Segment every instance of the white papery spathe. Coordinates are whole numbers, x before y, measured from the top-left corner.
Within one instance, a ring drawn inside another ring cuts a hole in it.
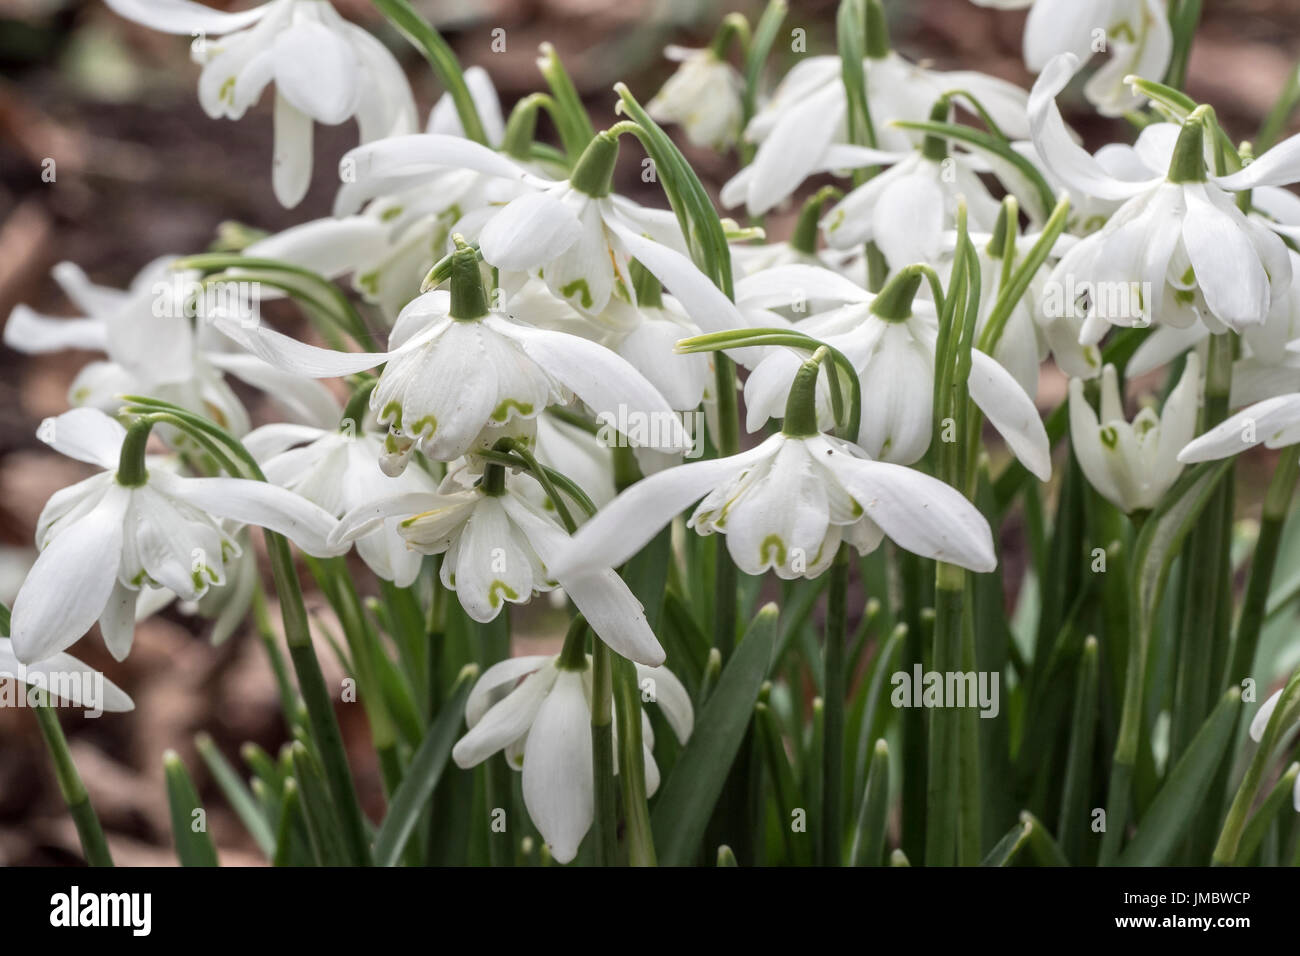
[[[274,118],[275,137],[272,178],[276,198],[288,209],[300,203],[311,181],[314,122],[335,126],[355,116],[363,142],[411,132],[416,128],[415,102],[400,65],[384,45],[365,30],[343,19],[329,2],[318,0],[274,0],[250,10],[230,14],[184,0],[105,0],[117,14],[157,30],[194,37],[193,57],[204,66],[199,81],[199,101],[210,117],[238,119],[257,102],[268,85],[275,83]]]
[[[498,751],[505,750],[509,766],[522,772],[523,796],[529,815],[559,864],[572,861],[594,818],[594,795],[591,723],[591,666],[581,671],[561,669],[558,657],[530,656],[507,659],[487,669],[474,687],[466,703],[467,733],[453,747],[452,758],[461,769],[475,766]],[[677,677],[665,668],[636,665],[638,687],[653,687],[653,698],[680,742],[685,743],[693,729],[694,715],[688,694]],[[653,755],[654,738],[647,712],[641,711],[647,797],[656,792],[660,777]]]
[[[42,551],[14,602],[11,633],[14,652],[24,663],[42,660],[76,642],[98,620],[109,651],[120,661],[128,654],[133,637],[137,598],[145,584],[169,588],[184,600],[197,600],[212,586],[225,584],[225,562],[240,550],[217,518],[257,525],[283,534],[308,553],[323,557],[341,552],[325,540],[338,522],[324,510],[287,490],[262,482],[229,477],[184,478],[153,460],[144,485],[123,487],[115,476],[126,429],[99,410],[75,409],[43,423],[37,434],[56,451],[105,470],[57,493],[47,503],[37,524],[36,545]]]
[[[562,587],[594,631],[617,653],[644,664],[659,665],[665,653],[647,624],[644,608],[618,575],[608,568],[557,576],[551,569],[570,536],[525,488],[530,478],[515,476],[508,478],[501,494],[488,493],[463,466],[452,469],[436,494],[404,494],[368,503],[344,516],[330,543],[344,544],[370,532],[390,517],[400,517],[399,532],[411,547],[424,554],[443,554],[441,582],[454,592],[470,617],[482,623],[495,619],[506,603],[527,603],[534,594]]]
[[[746,126],[745,140],[759,144],[753,162],[729,181],[720,196],[724,205],[732,207],[744,204],[751,215],[761,215],[789,197],[809,175],[863,165],[864,152],[847,144],[846,117],[847,105],[840,59],[832,55],[802,58],[781,81],[771,98]],[[1029,136],[1025,116],[1026,93],[1013,84],[972,71],[938,72],[911,63],[890,50],[883,57],[864,59],[868,105],[880,149],[894,153],[907,151],[922,138],[890,124],[895,120],[925,121],[938,98],[954,90],[965,90],[976,97],[1008,136],[1019,139]]]
[[[1178,385],[1171,391],[1159,416],[1150,406],[1142,409],[1131,423],[1125,419],[1115,366],[1106,365],[1101,375],[1100,418],[1085,399],[1082,379],[1072,379],[1069,388],[1070,432],[1075,454],[1084,475],[1100,494],[1126,513],[1153,509],[1183,471],[1179,453],[1195,433],[1201,393],[1199,356],[1190,352]]]
[[[174,257],[161,257],[144,266],[125,291],[92,283],[81,269],[68,261],[57,265],[51,273],[81,316],[66,318],[43,315],[21,304],[14,308],[4,328],[4,343],[17,351],[33,355],[76,348],[107,353],[107,360],[89,362],[74,379],[67,394],[70,405],[98,408],[111,414],[121,407],[123,394],[146,394],[170,402],[212,420],[238,437],[249,429],[248,413],[223,376],[227,373],[263,391],[298,420],[313,421],[335,406],[333,398],[321,383],[276,369],[248,353],[229,351],[230,343],[207,323],[209,304],[197,281],[197,272],[173,270]],[[240,298],[234,309],[257,309],[255,285],[231,283],[227,287]],[[212,303],[228,309],[231,303],[213,294]],[[162,429],[163,436],[176,437],[170,429]]]
[[[359,423],[345,423],[340,429],[286,424],[269,424],[251,432],[243,442],[259,462],[268,481],[293,491],[337,517],[376,500],[400,494],[437,492],[437,483],[423,468],[409,467],[397,476],[386,475],[378,464],[385,452],[383,436],[361,428]],[[378,577],[407,588],[419,573],[422,555],[409,549],[397,529],[397,518],[391,518],[369,533],[356,538],[357,553]]]
[[[676,71],[647,105],[647,111],[656,121],[681,124],[691,143],[699,147],[721,150],[731,146],[740,131],[743,118],[743,80],[737,71],[711,48],[693,49],[670,45],[664,51],[667,58],[680,64]]]
[[[1287,140],[1238,173],[1228,176],[1206,176],[1204,181],[1172,182],[1154,168],[1147,179],[1117,179],[1071,139],[1054,100],[1079,67],[1078,58],[1068,52],[1052,60],[1035,84],[1028,103],[1035,145],[1044,163],[1066,187],[1105,199],[1126,200],[1102,229],[1079,242],[1059,262],[1051,280],[1066,289],[1083,291],[1083,282],[1091,285],[1091,302],[1079,341],[1095,345],[1112,325],[1143,326],[1157,322],[1184,328],[1200,320],[1214,333],[1227,326],[1237,331],[1265,322],[1273,298],[1284,295],[1291,285],[1291,267],[1285,246],[1271,230],[1240,212],[1229,192],[1293,180],[1300,171],[1300,143]],[[1180,127],[1155,128],[1138,149],[1145,158],[1171,154]]]
[[[778,432],[756,448],[731,457],[690,463],[658,473],[635,484],[579,529],[557,565],[557,574],[584,573],[622,565],[680,512],[703,497],[687,525],[702,534],[725,533],[728,550],[739,569],[754,576],[770,569],[783,579],[817,576],[828,567],[841,540],[854,546],[862,555],[874,549],[885,535],[908,551],[978,571],[989,571],[997,564],[987,520],[961,494],[942,482],[906,467],[870,460],[855,446],[826,435],[795,438]]]

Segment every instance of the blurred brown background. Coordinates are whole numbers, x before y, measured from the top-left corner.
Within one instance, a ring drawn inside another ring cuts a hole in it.
[[[0,0],[0,319],[19,301],[55,315],[70,309],[48,277],[49,266],[65,258],[81,265],[98,282],[121,287],[151,258],[206,248],[220,222],[234,219],[271,231],[330,212],[337,157],[356,142],[354,126],[316,127],[316,178],[305,202],[291,213],[276,205],[270,187],[271,123],[266,100],[239,123],[209,120],[199,108],[186,38],[158,34],[119,19],[100,3],[75,0]],[[245,739],[275,751],[284,739],[273,682],[258,643],[240,634],[218,649],[206,643],[203,624],[171,611],[140,625],[131,657],[119,666],[93,634],[74,649],[135,697],[135,713],[91,721],[65,710],[63,723],[119,864],[172,863],[160,756],[169,746],[181,752],[201,787],[224,863],[255,863],[260,858],[209,783],[191,745],[195,732],[206,730],[233,761]],[[737,8],[756,20],[762,5],[698,0],[450,0],[414,0],[416,7],[444,31],[465,64],[489,69],[508,109],[518,97],[542,85],[534,64],[538,43],[554,42],[600,127],[613,122],[611,86],[623,79],[645,103],[672,69],[659,54],[664,43],[705,46],[723,13]],[[0,600],[10,603],[29,561],[35,519],[50,493],[84,475],[81,466],[44,450],[33,434],[40,418],[66,410],[67,384],[92,355],[67,353],[34,359],[0,348]],[[1295,0],[1213,0],[1207,7],[1191,59],[1189,93],[1213,104],[1234,138],[1251,137],[1300,53],[1300,4]],[[76,834],[62,806],[32,715],[22,708],[0,708],[0,865],[79,862]],[[1029,85],[1019,48],[1023,14],[984,10],[964,0],[894,0],[888,3],[897,48],[944,68],[975,68]],[[439,91],[417,53],[384,24],[365,0],[335,0],[345,15],[377,31],[407,66],[423,113]],[[835,2],[793,0],[784,29],[805,28],[809,53],[834,53]],[[341,713],[357,754],[359,778],[373,806],[379,790],[374,768],[365,763],[367,733],[359,707]],[[730,160],[687,150],[707,185],[716,189],[732,171]],[[1079,113],[1077,124],[1093,147],[1128,130]],[[661,202],[627,162],[624,190],[654,204]],[[783,72],[793,56],[778,40],[773,67]],[[506,29],[506,52],[491,52],[492,29]],[[56,182],[42,181],[42,162],[55,160]]]

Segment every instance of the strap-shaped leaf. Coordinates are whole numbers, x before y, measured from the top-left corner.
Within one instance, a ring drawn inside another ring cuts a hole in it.
[[[693,863],[707,824],[743,739],[771,661],[779,616],[776,605],[768,604],[758,612],[699,715],[694,731],[657,798],[652,818],[660,866],[686,866]]]
[[[1213,789],[1206,784],[1213,778],[1231,742],[1241,699],[1240,689],[1235,687],[1226,692],[1196,735],[1147,810],[1132,841],[1119,858],[1118,864],[1128,866],[1158,866],[1167,864],[1184,833]],[[1122,825],[1119,821],[1108,821],[1108,825]]]
[[[387,815],[380,827],[375,841],[374,856],[377,865],[392,866],[397,863],[407,840],[413,831],[442,774],[464,719],[465,703],[478,672],[477,665],[469,664],[460,672],[438,715],[412,759],[401,784],[393,795]]]

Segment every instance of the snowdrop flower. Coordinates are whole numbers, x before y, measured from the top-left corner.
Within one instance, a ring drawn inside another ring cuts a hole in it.
[[[663,662],[664,652],[648,626],[643,607],[619,577],[607,568],[576,574],[556,575],[551,567],[570,537],[525,489],[530,479],[519,476],[507,479],[501,466],[489,466],[477,481],[462,466],[451,471],[436,493],[408,493],[366,503],[344,516],[330,543],[344,544],[371,532],[389,517],[401,517],[398,530],[409,546],[423,554],[443,554],[441,580],[475,621],[493,621],[507,603],[527,603],[533,594],[562,587],[598,636],[620,655],[652,666]]]
[[[1049,169],[1070,188],[1103,198],[1126,200],[1102,230],[1083,239],[1061,258],[1051,281],[1071,286],[1086,282],[1090,285],[1089,304],[1080,342],[1095,345],[1112,325],[1147,325],[1157,322],[1183,328],[1199,320],[1214,333],[1228,327],[1238,331],[1265,322],[1273,298],[1283,297],[1291,282],[1290,262],[1283,242],[1264,225],[1247,217],[1238,209],[1229,191],[1289,181],[1300,174],[1297,145],[1287,140],[1233,176],[1208,176],[1204,161],[1205,113],[1197,111],[1179,128],[1160,123],[1149,140],[1153,150],[1160,138],[1177,137],[1176,145],[1165,147],[1173,157],[1166,175],[1136,180],[1115,178],[1070,139],[1054,100],[1078,66],[1078,59],[1068,52],[1053,60],[1036,83],[1029,99],[1035,147]]]
[[[1102,371],[1100,420],[1084,396],[1083,381],[1072,378],[1069,389],[1070,433],[1076,457],[1090,484],[1106,499],[1127,513],[1153,509],[1182,472],[1179,453],[1195,433],[1200,401],[1200,365],[1198,355],[1190,353],[1178,384],[1170,393],[1159,416],[1147,406],[1129,423],[1125,418],[1115,368],[1108,364]]]
[[[38,520],[36,543],[41,553],[14,602],[12,621],[13,652],[24,662],[37,662],[72,645],[98,620],[109,651],[120,661],[128,654],[133,637],[136,603],[143,585],[163,586],[187,601],[197,600],[212,586],[226,583],[226,562],[240,552],[237,544],[216,519],[221,518],[260,526],[287,536],[306,552],[320,556],[340,553],[325,541],[337,522],[328,513],[287,490],[262,482],[229,477],[183,478],[154,461],[141,462],[141,435],[127,432],[118,422],[96,409],[76,409],[44,422],[37,434],[56,451],[102,468],[102,472],[54,494]]]
[[[1105,116],[1117,116],[1140,105],[1140,98],[1130,92],[1124,79],[1131,74],[1155,80],[1164,77],[1172,54],[1173,38],[1164,3],[1159,0],[974,0],[978,5],[1008,9],[1032,7],[1025,25],[1022,51],[1027,67],[1040,73],[1055,56],[1068,52],[1085,61],[1095,52],[1110,51],[1110,60],[1094,74],[1085,87],[1085,96]]]
[[[350,175],[337,194],[333,216],[302,223],[255,242],[244,250],[244,255],[290,262],[332,279],[351,273],[353,286],[367,301],[378,304],[390,324],[405,305],[418,295],[422,281],[462,218],[492,203],[504,203],[519,192],[512,184],[465,169],[436,169],[412,182],[402,179],[386,182],[372,176],[362,183]],[[465,80],[490,144],[499,144],[505,132],[500,103],[490,77],[480,66],[465,70]],[[431,112],[426,132],[463,138],[464,133],[450,96],[444,93]],[[387,187],[394,191],[380,195],[377,190]]]
[[[914,298],[922,277],[916,269],[903,269],[877,297],[831,273],[799,267],[788,267],[744,280],[746,297],[767,289],[773,300],[794,290],[811,298],[837,299],[844,304],[794,323],[794,328],[841,351],[854,366],[861,380],[863,413],[857,443],[871,457],[900,464],[911,464],[924,455],[932,438],[935,353],[938,337],[938,317],[931,302]],[[1026,467],[1043,481],[1051,474],[1050,450],[1045,431],[1031,397],[995,359],[974,348],[968,385],[971,397]],[[746,424],[752,433],[780,414],[802,359],[790,349],[767,349],[745,383]],[[823,378],[818,390],[818,422],[828,430],[832,423],[829,387]]]
[[[782,430],[751,450],[730,457],[684,464],[638,481],[578,530],[558,563],[558,574],[583,573],[622,565],[689,504],[701,500],[687,524],[701,534],[724,533],[729,553],[739,569],[754,576],[773,569],[781,579],[814,578],[829,566],[842,540],[866,555],[886,536],[913,553],[980,571],[990,571],[997,563],[986,519],[957,491],[940,481],[907,468],[870,459],[856,446],[819,432],[813,402],[820,362],[812,359],[802,364],[789,394]]]
[[[15,306],[3,331],[6,346],[32,355],[74,348],[107,353],[107,360],[88,363],[77,375],[69,389],[69,404],[116,412],[124,394],[149,394],[211,419],[238,437],[249,429],[248,412],[223,377],[226,372],[263,391],[299,419],[311,420],[334,405],[327,389],[318,382],[275,369],[254,355],[226,350],[227,341],[197,315],[190,297],[198,290],[197,273],[173,270],[174,257],[163,257],[145,266],[125,291],[92,283],[81,269],[69,262],[59,263],[51,274],[82,315],[73,319],[44,316],[23,305]],[[175,437],[170,429],[163,429],[164,436]]]
[[[759,144],[754,161],[727,184],[720,197],[728,208],[744,203],[750,215],[760,215],[784,201],[809,175],[872,163],[868,155],[847,144],[847,102],[839,57],[833,56],[803,57],[778,85],[770,101],[752,118],[745,131],[745,140]],[[964,90],[976,97],[1008,136],[1021,139],[1029,135],[1025,120],[1025,92],[1013,84],[972,71],[938,72],[909,62],[890,49],[883,11],[875,0],[868,5],[868,55],[864,63],[868,105],[877,136],[876,146],[888,152],[904,152],[920,139],[890,124],[895,120],[925,120],[936,100],[949,91]]]
[[[628,298],[632,295],[624,236],[648,234],[684,250],[684,243],[673,212],[645,209],[612,193],[612,176],[618,155],[618,136],[607,131],[597,135],[575,165],[568,180],[555,181],[538,175],[511,159],[475,143],[431,134],[394,138],[355,149],[344,157],[343,166],[354,170],[359,181],[421,175],[439,167],[471,170],[526,187],[518,197],[488,212],[486,221],[475,224],[479,246],[485,262],[504,271],[540,273],[553,293],[583,313],[594,315],[603,311],[617,287]]]
[[[342,18],[331,3],[318,0],[273,0],[250,10],[229,14],[184,0],[107,0],[109,7],[123,17],[164,32],[196,36],[195,57],[203,66],[198,88],[201,106],[213,118],[240,119],[273,80],[276,88],[274,107],[275,142],[272,174],[275,196],[287,209],[298,205],[308,189],[312,167],[313,123],[337,125],[355,116],[363,142],[411,132],[416,128],[414,100],[399,63],[378,39]]]
[[[437,483],[423,468],[406,468],[400,475],[389,477],[378,466],[384,452],[383,438],[347,416],[336,428],[286,424],[268,424],[249,434],[243,443],[261,464],[267,481],[295,492],[337,518],[372,501],[399,494],[436,493]],[[405,588],[414,581],[420,569],[421,555],[409,549],[397,530],[397,518],[392,518],[355,541],[359,556],[376,575]]]
[[[824,217],[821,223],[828,245],[843,250],[874,241],[893,269],[915,262],[933,262],[939,257],[944,231],[955,227],[957,208],[965,202],[972,230],[991,232],[998,218],[999,206],[979,178],[981,167],[961,152],[950,156],[946,143],[938,137],[927,137],[922,147],[899,153],[880,153],[875,159],[890,168],[853,190]],[[938,121],[948,120],[947,102],[936,110]]]
[[[452,461],[478,445],[485,430],[503,427],[517,417],[532,418],[551,404],[567,404],[575,395],[598,413],[625,410],[672,417],[672,409],[650,383],[624,360],[605,347],[574,335],[534,327],[511,315],[489,312],[476,253],[462,242],[453,265],[450,291],[435,290],[418,297],[402,311],[392,331],[387,353],[345,353],[310,346],[263,327],[251,331],[232,321],[218,320],[218,327],[247,348],[283,369],[319,377],[351,374],[384,363],[384,369],[369,401],[380,423],[390,428],[387,468],[395,474],[405,465],[405,456],[416,446],[433,460]],[[661,437],[664,450],[678,451],[689,446],[689,438],[679,426]]]
[[[512,658],[489,667],[472,690],[466,705],[467,734],[456,743],[452,755],[459,768],[473,767],[504,748],[510,767],[522,771],[523,796],[528,813],[559,864],[572,861],[595,816],[591,724],[591,670],[586,658],[569,666],[562,655]],[[692,731],[694,718],[689,696],[677,677],[663,667],[636,666],[637,683],[653,682],[656,700],[675,735],[684,743]],[[654,794],[660,779],[652,754],[653,738],[647,713],[642,710],[647,796]]]
[[[128,712],[134,710],[134,703],[128,695],[100,673],[67,653],[56,653],[39,662],[29,663],[20,659],[14,651],[11,638],[0,638],[0,701],[12,700],[12,689],[4,685],[11,680],[23,685],[44,690],[60,704],[88,708],[88,713],[97,716],[103,712]]]
[[[682,64],[647,105],[647,111],[656,121],[682,124],[689,141],[696,146],[721,150],[730,146],[736,139],[743,117],[742,91],[744,83],[738,72],[712,48],[690,49],[670,45],[664,50],[666,58]]]

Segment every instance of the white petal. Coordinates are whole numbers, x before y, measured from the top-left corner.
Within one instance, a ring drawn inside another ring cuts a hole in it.
[[[357,373],[383,363],[389,358],[388,353],[361,352],[355,353],[335,351],[306,344],[262,325],[248,328],[237,319],[229,316],[217,316],[212,319],[213,325],[220,331],[251,352],[278,369],[313,378],[338,377]]]
[[[867,302],[874,298],[871,294],[843,275],[822,267],[796,264],[770,268],[737,281],[735,289],[737,303],[752,308],[770,308],[800,302],[824,301],[829,302]]]
[[[659,705],[664,716],[680,742],[685,743],[693,730],[694,722],[694,714],[689,694],[676,675],[664,667],[649,667],[642,665],[636,665],[639,686],[645,689],[647,680],[652,681],[654,700]]]
[[[1242,410],[1189,443],[1178,455],[1179,462],[1188,463],[1220,459],[1237,454],[1255,445],[1266,442],[1284,430],[1295,426],[1300,420],[1300,394],[1290,394],[1268,399]]]
[[[334,278],[352,270],[360,264],[382,253],[387,247],[387,231],[384,224],[369,216],[349,216],[340,219],[323,218],[297,225],[249,245],[242,253],[251,258],[270,258],[301,266],[328,278]]]
[[[594,807],[591,718],[579,673],[566,671],[559,673],[551,692],[542,703],[532,724],[525,753],[522,784],[525,803],[530,817],[549,846],[556,862],[566,863],[572,860],[593,819]]]
[[[904,466],[855,458],[827,443],[825,447],[833,452],[815,458],[830,470],[863,509],[866,517],[879,526],[896,544],[916,554],[982,572],[990,571],[997,566],[992,537],[987,520],[963,495],[943,482]]]
[[[529,675],[519,686],[489,709],[454,746],[452,756],[456,764],[463,769],[476,765],[528,732],[541,705],[555,682],[557,671],[552,667],[544,667]]]
[[[200,478],[177,478],[173,476],[170,481],[159,482],[160,475],[152,475],[151,480],[167,492],[212,515],[264,528],[285,535],[306,553],[319,557],[336,555],[344,552],[346,548],[329,545],[328,538],[338,523],[332,515],[297,494],[265,482],[226,477]]]
[[[11,627],[14,653],[25,663],[40,661],[70,646],[83,636],[104,610],[117,579],[124,531],[124,516],[130,497],[130,491],[114,484],[92,510],[71,526],[63,527],[40,554],[14,600]]]
[[[126,658],[132,645],[136,621],[136,609],[140,592],[125,586],[120,580],[115,582],[110,598],[99,619],[100,628],[106,645],[115,660],[121,661]]]
[[[1228,214],[1209,201],[1203,187],[1184,187],[1187,205],[1182,232],[1183,243],[1195,273],[1197,285],[1214,315],[1236,330],[1244,325],[1262,323],[1267,316],[1270,298],[1269,280],[1258,255],[1242,227]]]
[[[106,0],[106,5],[120,16],[162,32],[186,35],[206,33],[216,35],[229,33],[243,28],[259,20],[272,5],[268,3],[245,11],[229,12],[218,10],[187,0]]]
[[[991,357],[978,350],[973,350],[969,382],[970,395],[1019,460],[1041,481],[1049,480],[1051,472],[1050,446],[1044,426],[1033,401],[1007,371]]]
[[[3,338],[4,344],[17,351],[31,354],[58,351],[66,349],[106,350],[107,346],[105,325],[101,320],[94,318],[74,318],[64,319],[45,316],[21,304],[14,307],[4,327]]]
[[[133,701],[119,687],[76,658],[64,653],[55,654],[38,663],[28,665],[23,663],[15,653],[10,639],[0,637],[0,675],[12,676],[21,682],[43,687],[59,700],[78,707],[99,707],[108,712],[127,712],[134,709]]]
[[[1252,739],[1257,743],[1261,742],[1268,724],[1282,695],[1283,690],[1279,689],[1263,702],[1252,721],[1249,728],[1249,733]]]
[[[465,718],[467,727],[472,728],[479,723],[490,708],[500,699],[499,692],[511,692],[518,681],[538,670],[555,658],[550,655],[530,655],[510,658],[493,665],[486,670],[475,684],[466,702]]]
[[[297,22],[276,36],[272,52],[276,62],[275,72],[278,97],[284,99],[304,116],[327,125],[336,125],[348,118],[355,110],[360,88],[358,81],[359,64],[356,53],[343,36],[320,22]]]
[[[608,567],[576,574],[559,574],[554,571],[555,564],[571,541],[568,535],[553,523],[534,514],[525,503],[508,494],[502,501],[511,518],[524,534],[551,576],[558,579],[569,598],[584,616],[595,634],[616,652],[634,661],[654,666],[663,662],[665,653],[649,627],[643,606],[619,576]]]
[[[48,445],[63,455],[107,469],[114,469],[118,467],[121,448],[126,432],[117,421],[98,409],[88,408],[77,408],[55,417],[45,419],[37,431],[37,436]]]
[[[552,184],[533,175],[506,157],[480,144],[460,137],[435,134],[414,134],[389,138],[360,146],[346,153],[339,164],[346,181],[359,181],[376,177],[388,177],[447,168],[471,169],[488,175],[545,186]]]
[[[690,448],[690,439],[666,400],[643,375],[616,353],[598,344],[567,333],[531,328],[490,315],[485,322],[492,329],[518,342],[524,353],[546,372],[574,393],[596,413],[598,420],[605,415],[615,422],[626,420],[628,412],[655,417],[661,426],[655,430],[663,438],[651,446],[668,452]]]
[[[634,484],[580,528],[563,554],[549,569],[557,576],[573,576],[622,565],[635,554],[676,515],[714,488],[740,473],[755,462],[777,451],[781,438],[774,436],[756,449],[726,458],[692,462],[657,473]]]
[[[1128,507],[1112,477],[1101,442],[1099,431],[1100,426],[1095,412],[1085,399],[1082,379],[1071,379],[1069,386],[1069,402],[1070,434],[1075,456],[1090,485],[1108,500],[1122,508]]]
[[[273,115],[274,137],[272,181],[276,198],[284,208],[294,208],[301,202],[310,185],[312,165],[313,133],[313,119],[293,106],[285,96],[276,95]]]
[[[1048,170],[1068,186],[1102,199],[1125,199],[1150,189],[1154,182],[1129,182],[1117,180],[1104,170],[1098,162],[1071,138],[1054,99],[1067,85],[1079,67],[1079,58],[1070,53],[1063,53],[1050,61],[1034,85],[1029,98],[1029,112],[1034,145]]]
[[[522,271],[537,268],[551,261],[573,245],[582,234],[582,227],[571,206],[544,192],[530,192],[512,201],[495,214],[480,234],[479,241],[484,261],[501,269]]]
[[[1225,189],[1240,191],[1262,186],[1288,186],[1300,180],[1300,135],[1295,135],[1275,145],[1235,174],[1223,177],[1215,177],[1215,181]]]

